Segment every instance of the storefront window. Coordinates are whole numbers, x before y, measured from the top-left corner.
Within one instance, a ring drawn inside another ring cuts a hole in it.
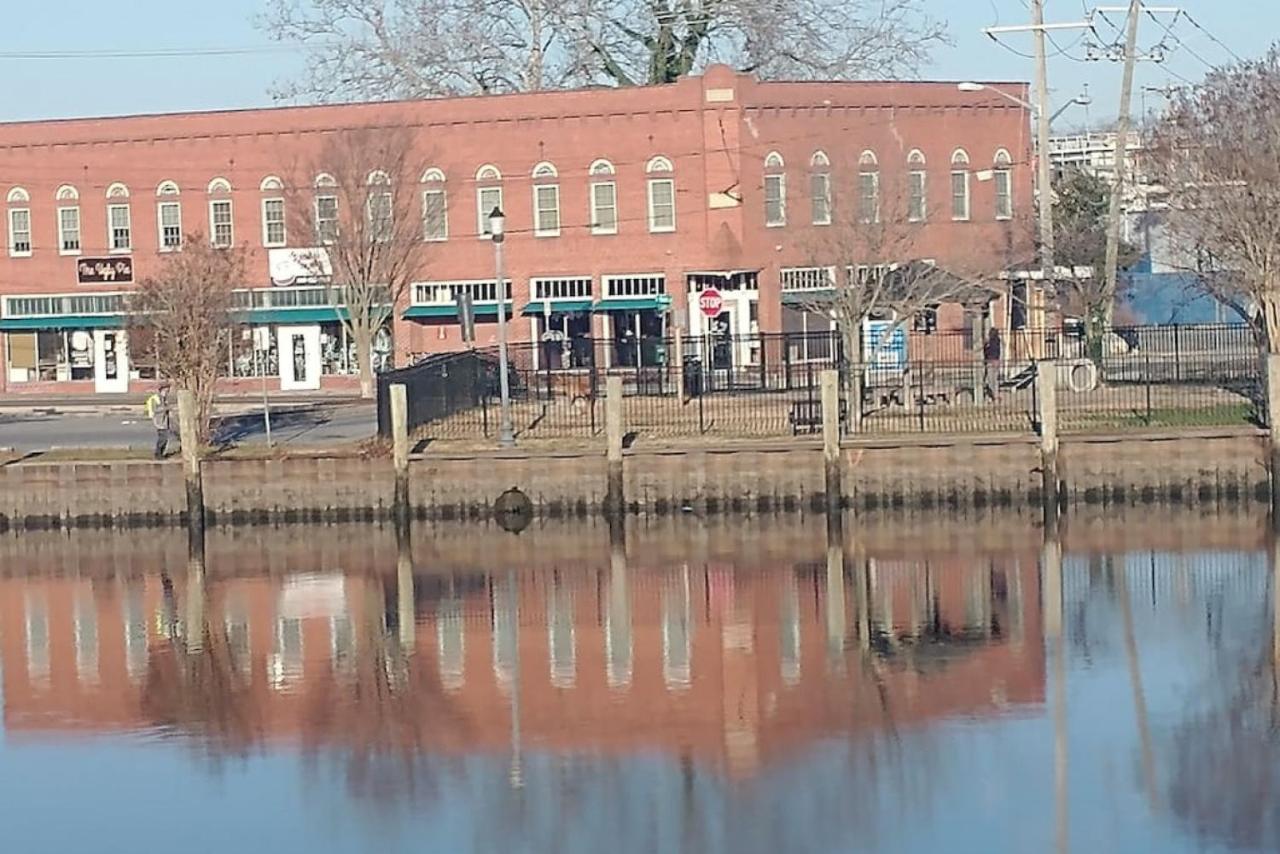
[[[551,370],[589,367],[592,363],[591,312],[568,312],[537,316],[538,339],[541,343],[539,366]]]
[[[662,312],[652,309],[612,312],[612,327],[614,347],[614,364],[620,367],[655,366],[665,363],[665,318]]]
[[[87,330],[44,330],[35,332],[7,333],[6,338],[9,380],[14,383],[41,381],[94,380],[94,344],[93,333]]]
[[[230,376],[238,378],[258,377],[262,376],[274,377],[279,375],[277,340],[274,327],[258,326],[239,329],[232,333],[230,345]]]

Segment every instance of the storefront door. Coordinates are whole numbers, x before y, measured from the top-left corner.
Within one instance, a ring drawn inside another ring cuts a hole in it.
[[[94,334],[94,369],[95,391],[99,393],[126,393],[128,389],[129,370],[126,335],[122,330],[96,330]]]
[[[278,332],[278,346],[281,390],[288,391],[318,390],[320,386],[321,366],[320,326],[280,326]]]

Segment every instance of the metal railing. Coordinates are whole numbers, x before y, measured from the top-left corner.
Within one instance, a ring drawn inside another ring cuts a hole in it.
[[[1057,362],[1058,404],[1063,432],[1258,424],[1262,418],[1260,353],[1248,330],[1240,326],[1119,327],[1091,346],[1070,330],[1023,331],[1005,336],[996,352],[966,333],[910,333],[904,350],[863,353],[863,360],[847,360],[841,337],[836,333],[601,340],[585,338],[509,345],[512,417],[517,436],[526,439],[589,439],[603,434],[605,377],[621,376],[626,430],[648,437],[765,438],[820,432],[819,375],[831,367],[841,371],[841,421],[846,431],[864,434],[943,433],[1031,433],[1035,427],[1035,362],[1047,359]],[[498,422],[498,358],[492,349],[427,357],[417,365],[379,376],[379,430],[389,434],[385,388],[396,381],[407,384],[410,429],[423,438],[486,440],[496,437]]]

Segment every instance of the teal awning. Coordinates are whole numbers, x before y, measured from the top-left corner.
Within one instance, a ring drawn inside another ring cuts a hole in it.
[[[601,312],[651,310],[664,311],[670,304],[670,297],[666,295],[657,296],[617,298],[605,299],[594,304],[594,311]]]
[[[592,310],[593,304],[590,299],[578,299],[574,300],[562,299],[561,300],[535,301],[528,302],[521,313],[525,316],[542,316],[549,305],[551,314],[587,312]]]
[[[257,308],[236,315],[242,322],[252,325],[274,325],[308,324],[338,322],[346,316],[346,310],[342,309],[342,316],[339,315],[339,309],[332,307],[302,307],[300,308]]]
[[[65,315],[38,317],[0,318],[0,331],[26,331],[80,329],[120,329],[124,327],[124,316],[117,314],[111,315]]]
[[[403,314],[405,319],[457,318],[458,310],[456,304],[435,304],[431,305],[417,305],[409,307]],[[497,317],[498,312],[496,303],[486,303],[474,305],[474,313],[476,317],[489,316]],[[508,317],[512,315],[512,304],[508,301],[507,306]]]
[[[834,299],[836,292],[832,289],[818,289],[814,290],[796,291],[783,292],[781,300],[783,306],[803,306],[818,303],[831,303]]]

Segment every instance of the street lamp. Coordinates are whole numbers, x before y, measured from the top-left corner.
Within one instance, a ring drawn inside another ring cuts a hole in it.
[[[991,92],[1027,109],[1037,118],[1040,114],[1039,108],[1035,105],[998,88],[974,82],[962,82],[957,85],[958,89],[963,92],[973,93],[985,91]],[[1073,106],[1089,106],[1093,101],[1088,95],[1082,94],[1074,97],[1049,116],[1050,124],[1058,118],[1068,109]]]
[[[498,302],[498,329],[500,400],[500,420],[498,441],[501,448],[514,448],[515,441],[510,402],[506,325],[506,296],[503,249],[505,237],[505,216],[500,207],[495,206],[489,217],[490,232],[495,249],[496,287]]]

